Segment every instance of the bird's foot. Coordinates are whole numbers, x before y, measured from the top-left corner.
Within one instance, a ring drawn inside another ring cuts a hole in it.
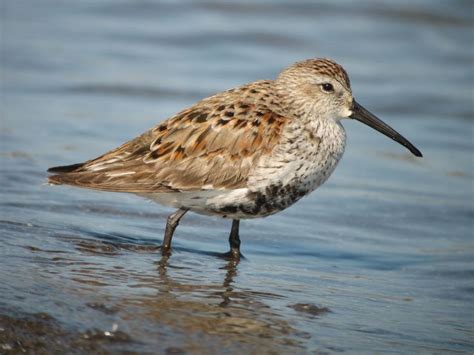
[[[171,248],[169,247],[165,247],[167,246],[160,245],[158,248],[158,249],[160,252],[162,256],[166,256],[169,257],[171,254]]]
[[[239,249],[233,248],[231,250],[227,252],[220,255],[223,258],[227,260],[236,260],[245,259],[245,257],[241,254]]]

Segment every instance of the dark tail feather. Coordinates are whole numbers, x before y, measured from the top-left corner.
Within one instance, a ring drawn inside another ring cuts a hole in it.
[[[52,167],[47,170],[47,172],[52,173],[69,173],[74,171],[78,169],[84,165],[84,163],[77,163],[79,164],[75,164],[64,166],[62,166]]]

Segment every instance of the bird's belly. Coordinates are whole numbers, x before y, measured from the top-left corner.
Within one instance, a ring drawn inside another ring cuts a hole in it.
[[[228,218],[241,219],[264,217],[286,209],[322,184],[327,179],[334,169],[339,159],[328,159],[324,163],[302,162],[295,167],[290,167],[294,172],[290,175],[285,174],[285,178],[278,179],[268,170],[268,177],[260,179],[258,184],[244,188],[228,190],[207,190],[188,192],[162,193],[142,195],[163,205],[178,208],[187,208],[197,213],[209,215],[216,215]]]
[[[266,172],[251,180],[247,189],[240,189],[219,195],[207,200],[206,208],[208,213],[236,219],[264,217],[278,212],[288,208],[304,196],[310,193],[326,181],[336,167],[338,162],[342,156],[343,148],[336,151],[331,150],[321,151],[310,159],[302,157],[282,163],[275,164],[274,169],[270,168],[262,170]]]

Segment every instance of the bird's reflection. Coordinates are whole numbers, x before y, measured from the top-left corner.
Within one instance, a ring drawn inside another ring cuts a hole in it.
[[[78,282],[99,295],[105,290],[102,286],[121,285],[125,284],[129,286],[119,300],[111,304],[103,296],[100,304],[102,309],[112,308],[128,321],[142,323],[145,319],[151,327],[153,334],[167,328],[175,337],[170,342],[179,341],[184,348],[195,349],[196,345],[193,340],[198,334],[221,344],[241,344],[242,342],[255,344],[259,347],[278,350],[292,348],[299,349],[301,332],[296,331],[282,316],[286,313],[286,309],[274,309],[265,301],[285,298],[284,296],[269,292],[263,286],[246,283],[238,284],[239,267],[244,266],[244,261],[223,258],[218,254],[180,248],[172,256],[163,256],[151,265],[148,260],[150,254],[156,257],[156,248],[128,243],[115,243],[78,238],[73,241],[79,251],[90,258],[87,264],[74,262],[71,266],[71,272],[75,276],[74,281]],[[140,252],[143,256],[139,261],[123,266],[123,259],[114,256],[125,254],[129,256]],[[179,334],[186,334],[182,339]]]
[[[224,291],[222,294],[223,301],[219,304],[224,307],[230,304],[232,295],[233,289],[232,285],[237,274],[237,267],[240,261],[240,260],[231,260],[221,269],[227,269],[226,274],[223,283]]]
[[[229,305],[234,294],[234,288],[232,285],[236,276],[238,275],[238,266],[241,260],[237,259],[228,258],[223,266],[218,269],[226,270],[226,272],[222,284],[222,290],[212,293],[215,295],[219,295],[223,298],[219,305],[224,308]],[[161,292],[170,292],[173,290],[183,290],[189,288],[172,279],[168,274],[170,255],[163,255],[157,263],[157,271],[162,285]]]

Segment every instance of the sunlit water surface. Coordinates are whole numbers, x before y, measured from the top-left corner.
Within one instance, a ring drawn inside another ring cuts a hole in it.
[[[3,3],[2,18],[0,261],[0,351],[45,350],[121,351],[184,353],[232,352],[275,353],[342,352],[465,353],[474,351],[473,318],[473,207],[472,6],[469,1],[362,1],[358,2],[300,1],[270,3],[265,1],[206,2],[90,1],[68,2],[48,0],[34,6],[28,1],[9,0]],[[408,137],[424,152],[424,159],[416,159],[399,145],[356,122],[345,122],[349,145],[337,170],[324,186],[291,208],[270,218],[241,222],[244,259],[238,265],[216,256],[226,251],[230,221],[187,214],[176,232],[172,257],[161,261],[157,251],[170,210],[134,196],[45,185],[47,167],[84,161],[113,148],[201,98],[218,91],[258,79],[274,78],[281,68],[297,60],[318,56],[333,57],[349,70],[356,99]]]

